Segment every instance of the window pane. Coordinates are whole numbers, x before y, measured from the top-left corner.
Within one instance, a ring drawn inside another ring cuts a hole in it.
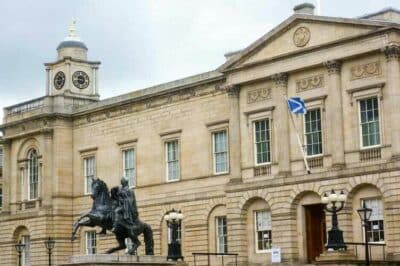
[[[254,147],[255,145],[256,164],[266,163],[271,161],[270,154],[270,131],[269,120],[268,119],[254,122],[254,130],[255,140]]]
[[[217,249],[216,253],[226,253],[228,252],[227,241],[227,222],[226,217],[217,217],[216,220],[216,231]]]
[[[366,199],[361,202],[365,202],[366,207],[371,208],[372,210],[371,216],[368,223],[367,229],[367,236],[369,241],[373,242],[377,242],[384,241],[384,223],[383,204],[381,199],[379,198],[374,198],[370,199]]]
[[[214,160],[214,169],[215,173],[221,173],[226,172],[228,171],[228,167],[227,144],[227,133],[226,131],[223,131],[219,132],[213,133],[213,142],[214,148],[213,146]]]
[[[255,214],[255,219],[256,235],[257,249],[260,250],[266,250],[271,248],[272,242],[271,221],[271,213],[268,211],[256,211]]]
[[[135,150],[133,149],[123,150],[123,159],[124,163],[123,167],[124,177],[128,180],[129,186],[135,186],[136,181],[135,178]]]
[[[178,180],[179,178],[179,151],[178,140],[174,140],[166,143],[166,147],[167,151],[166,150],[167,158],[167,180],[169,181],[174,180]]]
[[[92,184],[92,180],[95,176],[95,157],[89,157],[84,159],[84,172],[86,191],[85,191],[87,194],[92,193],[92,187],[91,189]]]
[[[320,109],[316,109],[312,110],[309,110],[305,116],[305,120],[304,118],[305,124],[305,139],[306,143],[305,144],[307,149],[306,150],[307,155],[314,155],[321,154],[322,152],[322,143],[321,120]]]
[[[359,102],[360,106],[360,127],[362,139],[362,147],[374,146],[380,144],[379,116],[378,101],[376,97],[362,100]]]

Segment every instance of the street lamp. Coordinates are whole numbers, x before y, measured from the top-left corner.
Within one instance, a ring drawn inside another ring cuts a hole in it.
[[[337,213],[343,209],[347,197],[342,190],[339,195],[332,189],[329,196],[325,192],[321,199],[322,204],[324,205],[324,209],[328,212],[332,213],[332,227],[330,231],[328,231],[328,241],[326,245],[327,250],[331,249],[336,250],[342,249],[346,250],[347,248],[344,242],[343,237],[343,231],[339,230],[338,224]],[[335,204],[340,203],[340,208]],[[331,203],[331,207],[327,207],[329,203]]]
[[[182,218],[183,220],[183,215],[180,211],[178,212],[173,209],[170,211],[168,211],[165,217],[167,224],[171,231],[171,243],[168,244],[168,253],[167,260],[172,259],[170,260],[176,261],[179,259],[184,260],[184,259],[181,252],[181,244],[178,240],[178,229],[181,223]]]
[[[52,251],[55,245],[55,240],[50,237],[48,239],[44,241],[45,246],[48,252],[48,265],[51,266],[51,257]]]
[[[25,244],[22,243],[20,239],[19,242],[16,244],[15,245],[16,250],[18,254],[18,265],[21,266],[21,260],[22,252],[23,252],[25,248]]]
[[[365,245],[365,265],[368,266],[370,265],[369,255],[368,240],[367,227],[368,229],[368,222],[372,213],[372,209],[371,208],[367,208],[364,200],[363,205],[363,207],[358,209],[357,210],[358,213],[362,222],[362,226],[364,227]]]

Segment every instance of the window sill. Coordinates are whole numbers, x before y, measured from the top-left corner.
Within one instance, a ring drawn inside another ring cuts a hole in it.
[[[271,249],[267,249],[269,250],[256,250],[256,252],[254,253],[258,254],[262,254],[271,253]]]
[[[166,180],[166,183],[170,183],[179,182],[180,180],[181,179],[177,179],[175,180]]]

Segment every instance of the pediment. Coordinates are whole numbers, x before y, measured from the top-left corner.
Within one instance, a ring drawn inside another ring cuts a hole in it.
[[[370,21],[357,19],[337,19],[313,16],[305,17],[298,17],[294,16],[283,23],[239,53],[234,56],[219,68],[223,71],[229,69],[264,61],[288,54],[304,51],[311,48],[315,48],[327,44],[364,34],[374,31],[387,25]]]

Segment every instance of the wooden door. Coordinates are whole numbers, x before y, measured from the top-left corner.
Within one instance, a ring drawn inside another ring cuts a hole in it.
[[[319,256],[324,250],[324,246],[326,241],[326,233],[325,214],[323,210],[323,204],[315,204],[313,205],[308,205],[304,206],[305,210],[306,226],[306,232],[307,254],[307,258],[309,262],[315,261],[315,258]]]

